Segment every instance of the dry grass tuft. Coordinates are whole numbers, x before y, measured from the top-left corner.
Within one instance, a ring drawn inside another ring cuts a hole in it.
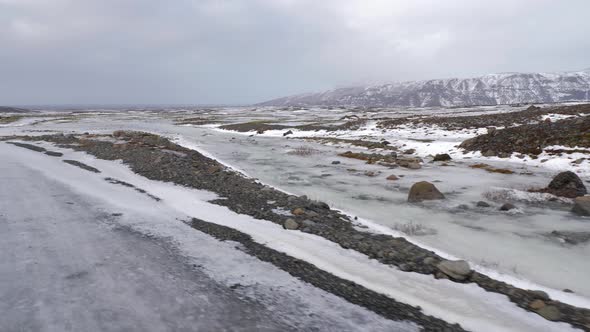
[[[433,235],[438,232],[434,229],[426,227],[424,225],[412,222],[411,222],[401,224],[399,223],[394,224],[392,228],[407,235],[414,236]]]
[[[470,165],[469,167],[471,168],[482,169],[486,170],[487,172],[505,174],[512,174],[514,173],[512,170],[499,168],[495,168],[487,164],[483,163],[479,163],[479,164]]]
[[[288,154],[292,155],[303,156],[309,156],[320,153],[320,151],[311,147],[307,146],[299,146],[288,152]]]

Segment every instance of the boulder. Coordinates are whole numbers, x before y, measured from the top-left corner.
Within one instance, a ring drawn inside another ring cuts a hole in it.
[[[433,184],[426,181],[422,181],[414,184],[411,188],[408,197],[408,202],[419,202],[425,200],[433,200],[444,199],[445,197]]]
[[[402,167],[410,169],[420,169],[421,167],[420,162],[419,160],[409,159],[402,159],[397,161],[397,164]]]
[[[552,194],[558,196],[573,198],[586,195],[588,193],[586,187],[578,176],[574,173],[570,171],[565,171],[567,172],[562,172],[555,176],[548,186],[544,191]]]
[[[418,163],[416,162],[412,162],[410,163],[406,166],[406,167],[410,169],[420,169],[421,167],[422,166]]]
[[[575,198],[574,205],[572,212],[579,215],[584,216],[590,216],[590,196],[581,196],[583,197],[579,197]]]
[[[445,275],[455,280],[462,281],[466,279],[471,275],[472,271],[469,265],[466,261],[462,260],[452,261],[446,260],[436,265],[437,269]]]
[[[303,215],[305,214],[305,210],[301,208],[296,208],[292,210],[292,214],[298,216]]]
[[[332,161],[331,164],[336,165],[341,164],[341,162],[339,161]]]
[[[484,152],[482,152],[482,156],[487,157],[491,157],[496,155],[496,152],[490,149]]]
[[[450,161],[452,159],[449,154],[445,154],[447,153],[443,154],[439,154],[435,155],[433,161]]]
[[[530,292],[535,295],[538,299],[546,301],[549,301],[550,299],[549,295],[545,292],[540,290],[531,290]]]
[[[544,306],[538,310],[537,311],[538,314],[544,318],[551,321],[556,321],[560,319],[561,318],[561,314],[558,308],[554,306],[550,305],[546,306]]]
[[[309,208],[315,211],[321,212],[323,210],[329,210],[330,208],[328,204],[324,202],[320,201],[311,201],[308,207]]]
[[[545,302],[541,300],[537,299],[533,301],[529,304],[529,307],[534,310],[538,310],[546,306]]]
[[[517,208],[516,207],[516,206],[510,203],[506,203],[504,204],[500,207],[500,211],[509,211]]]
[[[486,207],[490,207],[490,204],[484,201],[478,201],[476,205],[477,207],[481,207],[485,208]]]
[[[288,219],[284,222],[283,227],[284,228],[288,230],[295,230],[299,228],[299,223],[296,221],[292,219]]]
[[[290,130],[286,131],[288,132],[283,133],[283,136],[287,136],[292,134],[294,133]]]
[[[395,175],[390,175],[385,179],[387,180],[394,181],[400,179]]]

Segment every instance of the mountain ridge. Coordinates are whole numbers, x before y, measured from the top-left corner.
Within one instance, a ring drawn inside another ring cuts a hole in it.
[[[433,107],[440,106],[444,107],[530,103],[551,103],[571,101],[590,101],[590,68],[579,71],[564,72],[526,73],[503,73],[491,74],[470,78],[454,78],[399,82],[338,88],[316,93],[306,93],[274,99],[257,104],[259,106],[350,106],[373,107]]]

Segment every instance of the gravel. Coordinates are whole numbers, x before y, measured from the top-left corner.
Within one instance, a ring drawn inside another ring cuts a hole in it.
[[[196,229],[220,240],[237,242],[241,244],[245,252],[263,261],[268,262],[296,277],[314,286],[343,298],[350,302],[364,307],[384,317],[394,320],[409,320],[415,322],[428,331],[465,331],[457,324],[450,324],[437,318],[423,314],[420,308],[398,302],[382,294],[370,290],[350,281],[335,276],[318,268],[311,264],[274,250],[253,241],[249,235],[240,232],[231,228],[197,219],[192,219],[191,226]]]

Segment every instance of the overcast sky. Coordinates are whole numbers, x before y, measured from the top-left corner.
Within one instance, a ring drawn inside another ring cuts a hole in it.
[[[0,104],[232,104],[251,103],[291,94],[365,83],[452,77],[466,77],[505,71],[563,71],[590,68],[590,1],[586,0],[423,0],[76,0],[0,0]]]

